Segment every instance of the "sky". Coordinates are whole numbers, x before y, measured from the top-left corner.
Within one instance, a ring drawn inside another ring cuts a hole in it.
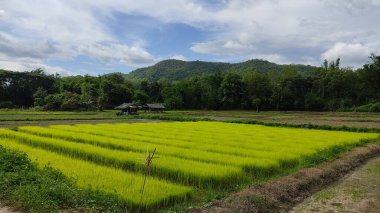
[[[162,60],[169,59],[213,61],[234,63],[258,58],[281,64],[307,64],[320,66],[324,59],[333,60],[340,57],[342,66],[358,68],[369,61],[368,57],[371,53],[380,54],[380,0],[196,0],[42,0],[0,0],[0,69],[19,71],[25,71],[42,68],[48,73],[58,73],[62,75],[96,75],[114,72],[127,73],[137,68],[152,65]]]

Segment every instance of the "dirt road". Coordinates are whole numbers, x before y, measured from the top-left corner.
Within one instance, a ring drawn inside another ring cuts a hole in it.
[[[325,189],[317,193],[294,208],[292,212],[366,212],[380,212],[380,157],[379,157],[369,161],[369,162],[357,170],[347,175],[344,179],[328,189]]]

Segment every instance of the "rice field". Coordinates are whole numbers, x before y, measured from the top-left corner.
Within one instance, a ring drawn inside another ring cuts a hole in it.
[[[379,134],[371,133],[362,133],[271,127],[258,125],[238,124],[219,122],[165,122],[161,123],[130,123],[106,124],[52,125],[47,127],[31,126],[18,127],[16,130],[0,129],[0,145],[24,152],[41,167],[48,165],[59,170],[68,177],[74,178],[79,187],[94,189],[109,194],[116,195],[131,206],[142,206],[146,208],[155,208],[186,200],[202,189],[232,188],[237,185],[245,183],[260,176],[270,176],[282,170],[291,168],[299,164],[302,159],[315,155],[324,150],[336,147],[360,144],[364,141],[378,138]],[[155,149],[157,158],[153,159],[153,163],[143,193],[142,189],[146,169],[144,162],[147,151]]]

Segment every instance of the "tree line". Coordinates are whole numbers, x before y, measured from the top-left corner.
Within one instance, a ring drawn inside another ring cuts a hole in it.
[[[230,72],[219,72],[178,81],[159,80],[155,81],[133,81],[126,79],[122,73],[115,73],[98,76],[76,76],[62,77],[58,75],[47,75],[40,69],[27,72],[16,72],[0,70],[0,108],[9,108],[32,107],[48,110],[87,110],[112,108],[124,102],[133,102],[143,104],[150,102],[159,102],[172,109],[211,109],[215,110],[224,109],[275,110],[297,110],[320,111],[354,110],[361,111],[380,111],[380,56],[371,55],[369,63],[356,70],[340,67],[340,59],[331,62],[325,61],[321,67],[310,72],[300,72],[292,66],[287,66],[285,70],[264,72],[248,69],[242,73]]]

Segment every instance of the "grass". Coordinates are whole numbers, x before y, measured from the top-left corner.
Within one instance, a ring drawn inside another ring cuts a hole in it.
[[[126,117],[118,117],[115,115],[117,111],[113,110],[97,111],[80,111],[76,112],[60,111],[46,111],[24,110],[12,110],[14,109],[8,110],[0,109],[0,121],[31,121],[38,120],[36,121],[51,120],[91,120],[114,119],[122,119]]]
[[[299,124],[285,123],[271,122],[267,122],[252,120],[248,121],[234,120],[226,121],[226,122],[233,123],[254,124],[269,126],[280,127],[302,128],[307,129],[314,129],[329,130],[340,131],[361,132],[369,132],[380,133],[380,128],[355,127],[355,126],[351,127],[343,125],[343,126],[322,125],[317,125],[309,123],[307,124]]]
[[[344,131],[351,131],[350,128],[363,129],[367,129],[380,131],[380,113],[343,112],[290,112],[268,111],[263,111],[259,113],[252,111],[231,111],[193,110],[185,111],[181,110],[182,111],[168,111],[160,114],[152,113],[142,113],[135,118],[156,119],[164,120],[185,121],[208,120],[230,121],[249,122],[253,122],[257,124],[279,124],[283,125],[285,124],[298,125],[302,128],[302,125],[309,125],[309,127],[316,127],[326,129],[333,127],[337,129],[342,126],[346,126]]]

